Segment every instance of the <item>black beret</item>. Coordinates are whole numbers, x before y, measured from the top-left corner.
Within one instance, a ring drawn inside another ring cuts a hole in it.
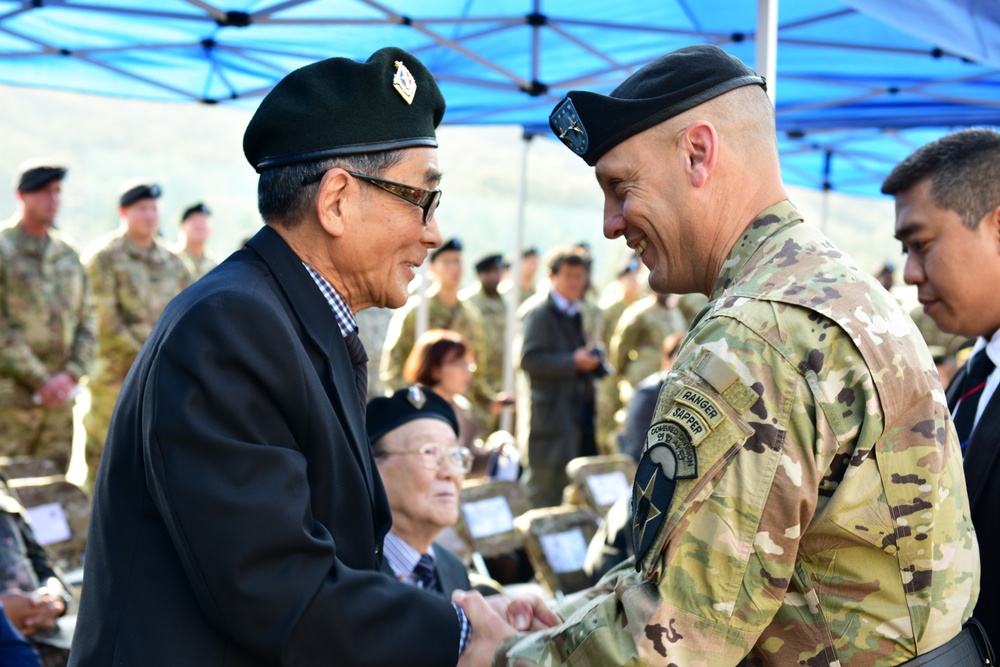
[[[738,59],[714,45],[696,45],[676,50],[654,60],[629,77],[608,96],[586,91],[571,91],[550,115],[550,126],[559,139],[592,166],[607,152],[623,141],[666,120],[731,90],[748,85],[760,85],[766,89],[766,81]]]
[[[522,258],[525,258],[533,256],[538,256],[539,252],[538,248],[533,246],[534,247],[529,247],[523,250],[522,254]]]
[[[133,179],[124,183],[119,190],[119,207],[126,207],[142,199],[150,198],[155,199],[159,198],[162,193],[161,188],[155,183],[142,179]]]
[[[481,273],[493,268],[499,268],[505,265],[501,254],[492,254],[484,257],[477,262],[475,266],[476,273]]]
[[[16,184],[16,189],[20,192],[29,192],[37,190],[54,180],[63,180],[68,170],[63,166],[37,161],[32,161],[22,164],[18,169]]]
[[[445,102],[431,73],[417,58],[398,48],[390,47],[376,51],[364,64],[348,58],[331,58],[295,70],[280,80],[262,101],[246,129],[243,142],[245,156],[257,172],[273,167],[346,155],[420,146],[437,147],[435,131],[444,114]]]
[[[459,251],[463,250],[461,241],[456,237],[452,237],[445,242],[440,246],[429,253],[430,261],[433,262],[441,253],[449,251]]]
[[[181,217],[181,222],[186,221],[191,216],[198,213],[206,215],[211,215],[211,211],[207,205],[201,202],[199,202],[184,210],[184,211]]]
[[[450,403],[432,390],[416,385],[410,387],[397,390],[391,397],[377,397],[368,402],[366,414],[366,426],[370,442],[373,443],[392,430],[412,420],[424,418],[438,419],[448,424],[458,436],[459,427],[456,415]]]

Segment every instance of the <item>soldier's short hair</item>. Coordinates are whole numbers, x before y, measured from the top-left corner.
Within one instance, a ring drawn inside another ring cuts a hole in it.
[[[1000,205],[1000,132],[984,128],[974,128],[953,133],[923,146],[894,168],[882,185],[881,192],[893,196],[910,189],[925,179],[930,179],[932,201],[938,208],[954,210],[966,227],[974,229],[985,215]]]
[[[589,263],[589,257],[586,251],[579,247],[556,247],[548,253],[546,264],[549,270],[552,275],[558,275],[563,266],[587,266]]]
[[[258,185],[258,209],[265,222],[280,224],[286,228],[291,228],[307,217],[309,211],[314,207],[320,181],[315,177],[337,167],[381,178],[384,173],[402,160],[403,155],[401,149],[342,156],[318,161],[297,163],[267,169],[260,174]]]

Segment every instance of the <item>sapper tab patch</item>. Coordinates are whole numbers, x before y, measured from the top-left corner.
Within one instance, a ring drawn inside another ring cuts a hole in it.
[[[567,98],[551,113],[550,124],[560,140],[575,153],[582,156],[587,152],[589,145],[589,138],[571,98]]]
[[[633,545],[637,570],[641,569],[641,564],[668,512],[678,479],[689,479],[697,476],[697,455],[689,433],[675,422],[663,421],[652,426],[647,433],[647,447],[637,467],[632,499],[633,521]]]

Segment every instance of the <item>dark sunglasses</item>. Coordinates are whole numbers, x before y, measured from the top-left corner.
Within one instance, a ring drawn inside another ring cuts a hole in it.
[[[356,172],[345,170],[348,174],[383,190],[422,209],[424,225],[431,218],[440,202],[442,193],[440,189],[428,190],[391,181]],[[303,180],[302,185],[306,186],[319,182],[326,172],[322,172]]]

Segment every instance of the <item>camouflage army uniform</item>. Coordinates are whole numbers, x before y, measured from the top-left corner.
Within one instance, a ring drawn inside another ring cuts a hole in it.
[[[660,305],[656,295],[651,295],[628,307],[620,318],[611,341],[610,356],[613,364],[621,375],[621,379],[633,387],[645,378],[659,371],[662,366],[662,342],[667,335],[687,330],[687,321],[678,309],[668,305]]]
[[[387,391],[394,391],[406,386],[403,376],[403,368],[416,339],[416,319],[419,296],[410,299],[408,304],[394,313],[388,328],[380,369],[382,383]],[[436,291],[428,297],[428,329],[443,329],[455,331],[467,339],[477,363],[485,356],[483,325],[481,316],[475,307],[461,300],[453,307],[443,304]],[[472,392],[476,393],[476,383],[479,382],[477,372],[474,376]]]
[[[78,255],[64,235],[51,229],[45,238],[35,238],[24,232],[19,223],[0,229],[0,383],[0,455],[29,455],[52,459],[63,472],[68,468],[72,446],[73,422],[73,399],[54,407],[35,406],[31,397],[55,374],[66,370],[77,382],[92,369],[96,346],[96,330],[91,306],[89,282]]]
[[[602,454],[611,454],[617,452],[616,434],[620,426],[616,416],[623,406],[618,388],[618,376],[609,374],[596,382],[595,387],[596,428],[595,429],[598,452]],[[601,340],[607,350],[611,350],[611,339],[617,324],[622,314],[632,302],[626,301],[623,295],[609,303],[599,303],[602,315],[602,323]]]
[[[978,547],[970,519],[958,442],[931,360],[911,321],[869,275],[855,267],[816,230],[804,225],[788,201],[767,209],[746,229],[724,265],[711,296],[711,311],[695,324],[661,393],[634,488],[634,540],[640,572],[624,564],[599,583],[605,595],[588,594],[560,612],[567,621],[556,628],[506,641],[496,662],[511,665],[593,665],[662,664],[720,666],[741,664],[770,665],[896,665],[951,640],[972,612],[979,586]]]
[[[480,314],[484,336],[482,346],[482,356],[476,356],[477,369],[476,373],[480,381],[477,386],[481,391],[471,397],[476,407],[476,412],[484,418],[484,423],[480,424],[480,433],[487,435],[496,430],[498,419],[491,411],[491,404],[503,389],[503,365],[506,324],[506,302],[503,297],[490,298],[483,290],[481,284],[476,283],[473,289],[460,292],[460,300],[472,304]]]
[[[190,274],[192,281],[202,277],[218,264],[217,260],[206,254],[199,258],[194,256],[187,248],[182,247],[176,250],[176,251]]]
[[[116,400],[124,378],[158,318],[169,301],[191,283],[191,277],[181,258],[157,239],[149,249],[137,247],[123,232],[119,230],[106,239],[96,242],[97,249],[87,261],[87,269],[92,282],[98,334],[98,369],[90,384],[91,408],[85,419],[88,434],[86,452],[89,484],[93,481]]]

